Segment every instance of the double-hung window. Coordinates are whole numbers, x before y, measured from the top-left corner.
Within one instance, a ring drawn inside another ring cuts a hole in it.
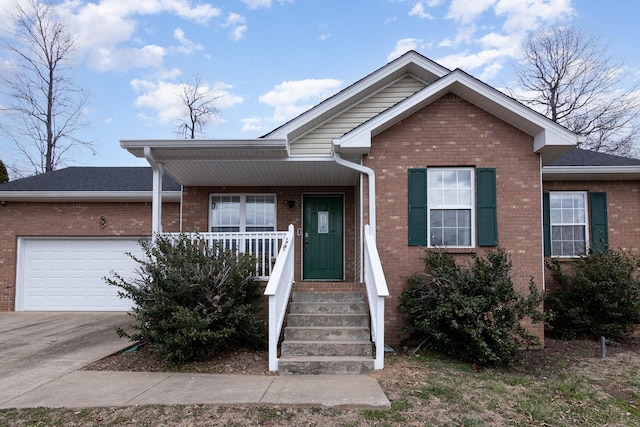
[[[471,218],[474,218],[473,175],[471,167],[459,169],[455,168],[430,168],[427,172],[427,184],[428,246],[465,247],[472,247],[475,227]]]
[[[585,254],[588,250],[592,250],[596,253],[606,253],[608,245],[608,213],[606,192],[568,191],[555,191],[543,193],[544,256],[565,257],[575,257]]]
[[[497,221],[496,168],[450,167],[435,167],[432,168],[408,169],[408,244],[412,246],[444,247],[453,248],[472,248],[477,246],[494,246],[498,245]]]
[[[276,216],[275,199],[275,195],[266,194],[252,195],[240,195],[214,194],[210,196],[210,205],[209,228],[211,232],[264,232],[275,231]]]
[[[551,255],[563,257],[570,256],[579,256],[586,252],[588,239],[587,202],[587,196],[586,192],[553,192],[549,194],[551,236]]]

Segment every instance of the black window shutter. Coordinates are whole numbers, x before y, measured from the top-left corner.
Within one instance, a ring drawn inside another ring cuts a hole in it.
[[[496,246],[498,243],[496,187],[496,168],[477,168],[477,212],[478,246]]]
[[[427,169],[409,169],[408,180],[408,244],[411,246],[427,246]]]
[[[548,192],[543,192],[543,236],[544,252],[544,256],[551,256],[551,237],[550,214],[550,196]]]
[[[608,225],[607,204],[606,193],[602,192],[594,192],[590,194],[590,211],[591,233],[591,247],[596,254],[602,254],[607,252],[608,242]]]

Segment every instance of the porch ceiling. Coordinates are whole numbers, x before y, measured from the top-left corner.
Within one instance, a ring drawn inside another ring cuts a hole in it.
[[[332,157],[289,157],[286,140],[266,140],[198,140],[194,141],[176,140],[121,140],[121,146],[137,157],[146,158],[152,164],[162,164],[164,171],[183,186],[351,186],[356,184],[359,173],[336,163]]]
[[[164,162],[164,171],[181,184],[187,186],[334,186],[351,186],[357,184],[358,172],[339,165],[328,157],[327,161],[304,159],[286,159],[278,161],[258,160],[234,160],[220,161],[212,160],[168,161]]]

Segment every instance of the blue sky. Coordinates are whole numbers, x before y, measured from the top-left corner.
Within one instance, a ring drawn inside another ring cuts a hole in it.
[[[640,2],[633,0],[403,0],[232,0],[219,1],[186,0],[68,0],[53,2],[59,14],[78,38],[79,58],[75,71],[78,84],[92,93],[86,111],[88,126],[78,137],[95,142],[96,155],[78,148],[67,165],[96,166],[147,165],[120,148],[119,139],[175,139],[173,130],[180,101],[176,93],[178,84],[197,72],[217,99],[220,116],[205,129],[206,137],[236,139],[259,137],[412,48],[450,69],[460,68],[498,88],[510,85],[512,77],[510,62],[518,57],[520,40],[524,32],[548,25],[578,23],[597,34],[615,57],[623,60],[631,73],[640,79],[640,24]],[[9,164],[19,159],[7,140],[0,139],[0,158]],[[22,0],[0,0],[0,22],[6,22],[6,13]],[[11,58],[0,50],[0,71]]]

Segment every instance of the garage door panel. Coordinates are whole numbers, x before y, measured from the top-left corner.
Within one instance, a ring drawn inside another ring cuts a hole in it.
[[[133,278],[138,264],[125,253],[130,252],[139,256],[143,255],[137,239],[44,239],[22,238],[20,244],[21,248],[18,263],[18,290],[16,298],[16,309],[28,311],[126,311],[131,309],[133,302],[117,297],[119,288],[106,284],[104,277],[111,277],[114,270],[126,278]]]

